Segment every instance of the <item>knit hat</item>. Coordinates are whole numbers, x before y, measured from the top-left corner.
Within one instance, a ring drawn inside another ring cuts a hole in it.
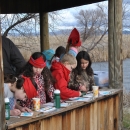
[[[47,61],[48,60],[51,60],[55,53],[56,52],[52,49],[49,49],[42,52],[45,56]]]
[[[55,53],[55,51],[51,49],[47,50],[46,50],[42,52],[45,56],[46,58],[46,65],[49,69],[51,65],[51,60]]]
[[[80,36],[78,31],[75,27],[71,32],[69,37],[68,40],[68,44],[72,43],[70,44],[73,46],[81,46]]]
[[[46,62],[44,60],[42,56],[40,56],[40,57],[34,60],[31,56],[30,58],[29,61],[29,63],[36,67],[40,68],[44,68],[46,66]]]

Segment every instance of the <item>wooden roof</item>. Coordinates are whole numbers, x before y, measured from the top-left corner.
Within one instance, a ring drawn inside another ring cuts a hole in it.
[[[58,10],[72,7],[84,5],[98,2],[104,1],[106,0],[46,0],[48,1],[42,0],[0,0],[0,12],[1,14],[5,14],[22,13],[34,13],[45,12],[49,12]]]

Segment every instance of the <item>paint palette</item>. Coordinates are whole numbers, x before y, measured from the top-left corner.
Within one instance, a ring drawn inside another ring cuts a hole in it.
[[[33,116],[33,112],[22,112],[20,116],[30,117]]]

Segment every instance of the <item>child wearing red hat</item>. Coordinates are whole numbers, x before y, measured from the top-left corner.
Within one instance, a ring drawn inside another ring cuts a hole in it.
[[[75,27],[71,32],[69,37],[68,40],[66,48],[66,54],[67,52],[71,54],[72,54],[75,58],[78,52],[78,50],[81,45],[80,35],[77,29]]]
[[[37,97],[41,99],[40,100],[41,105],[45,103],[46,103],[46,95],[47,93],[49,97],[52,101],[53,97],[54,89],[53,84],[55,80],[54,79],[51,74],[50,70],[46,67],[46,57],[40,52],[36,52],[34,53],[33,53],[31,57],[30,58],[30,59],[25,66],[21,71],[21,75],[24,75],[22,76],[27,77],[31,79],[37,87],[37,95],[38,93]],[[32,108],[33,106],[32,99],[28,99],[25,101],[20,101],[20,105],[24,107],[27,106],[25,107]]]

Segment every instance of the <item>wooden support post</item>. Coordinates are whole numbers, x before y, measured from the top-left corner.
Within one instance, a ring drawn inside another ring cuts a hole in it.
[[[5,107],[4,98],[4,94],[3,79],[3,63],[2,50],[2,46],[1,31],[1,26],[0,28],[0,130],[5,130]]]
[[[122,88],[123,86],[123,77],[122,60],[122,0],[109,0],[108,19],[108,44],[109,52],[108,50],[109,56],[109,84],[111,88]]]
[[[122,64],[123,66],[122,59],[122,0],[109,0],[108,17],[108,46],[109,52],[108,50],[109,56],[109,84],[110,88],[123,88],[123,73]],[[120,130],[122,130],[122,126],[123,104],[123,94],[122,92],[119,96],[120,98],[119,107],[118,109],[120,110],[119,113],[116,114],[119,115],[119,121],[117,125],[117,129]]]
[[[41,53],[44,49],[45,50],[49,49],[49,35],[48,22],[48,13],[42,13],[41,11],[40,16],[40,37],[41,43],[40,41],[41,47]]]

